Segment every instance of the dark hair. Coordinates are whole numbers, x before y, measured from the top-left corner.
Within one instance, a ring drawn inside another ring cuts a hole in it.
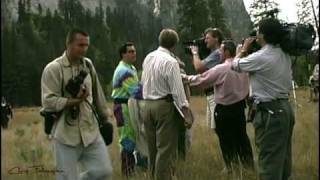
[[[208,33],[213,37],[218,38],[219,45],[220,44],[221,44],[223,40],[223,36],[222,31],[218,28],[209,28],[205,30],[205,34],[209,34]]]
[[[73,42],[75,38],[76,34],[80,34],[86,37],[90,36],[89,35],[88,33],[82,30],[78,29],[73,29],[69,31],[66,38],[66,44],[69,44]]]
[[[174,47],[179,41],[179,37],[176,31],[175,31],[171,29],[164,29],[160,32],[159,37],[159,45],[165,48],[169,49]]]
[[[266,42],[267,43],[275,45],[280,43],[284,34],[283,27],[279,21],[277,19],[273,18],[267,18],[261,20],[258,25],[259,31],[259,33],[263,34],[264,39]]]
[[[236,44],[231,40],[225,40],[221,43],[224,45],[223,48],[224,50],[228,50],[232,58],[233,57],[234,57],[236,53]]]
[[[123,44],[119,49],[119,53],[121,60],[122,58],[122,54],[126,53],[127,51],[127,47],[132,46],[133,46],[135,45],[131,42],[127,42]]]

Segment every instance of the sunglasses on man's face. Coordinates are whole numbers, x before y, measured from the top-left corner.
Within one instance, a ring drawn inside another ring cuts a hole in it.
[[[135,53],[137,51],[133,50],[128,50],[127,53]]]

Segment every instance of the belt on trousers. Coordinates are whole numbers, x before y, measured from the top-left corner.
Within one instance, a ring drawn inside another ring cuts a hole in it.
[[[207,97],[208,96],[214,94],[214,89],[215,88],[211,87],[204,90],[204,91]]]
[[[288,98],[279,98],[269,101],[265,102],[261,102],[257,104],[257,110],[260,110],[269,112],[271,114],[275,113],[274,112],[273,108],[272,107],[275,103],[279,103],[281,101],[288,101]]]
[[[173,98],[171,94],[169,94],[165,96],[157,99],[145,99],[143,100],[150,101],[165,100],[168,102],[173,102]]]
[[[114,104],[128,104],[128,99],[124,98],[120,99],[122,98],[116,98],[118,99],[114,99]]]

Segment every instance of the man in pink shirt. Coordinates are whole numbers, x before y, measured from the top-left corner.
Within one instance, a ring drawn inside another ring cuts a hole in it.
[[[227,40],[222,43],[221,52],[224,63],[218,65],[201,74],[188,76],[184,76],[183,78],[190,82],[190,86],[198,86],[202,88],[213,86],[215,92],[214,96],[216,104],[214,116],[216,125],[216,132],[218,136],[223,157],[226,167],[226,171],[230,173],[232,170],[232,164],[238,164],[238,156],[243,166],[245,167],[253,169],[253,156],[250,142],[246,132],[245,107],[246,107],[245,100],[249,92],[249,83],[248,74],[244,73],[238,73],[232,70],[231,69],[232,62],[236,51],[236,46],[233,41]]]

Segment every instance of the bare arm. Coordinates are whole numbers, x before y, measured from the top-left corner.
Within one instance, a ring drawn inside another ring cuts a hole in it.
[[[206,66],[202,63],[200,57],[198,53],[193,53],[193,64],[195,69],[198,73],[202,73],[206,71],[207,70]]]

